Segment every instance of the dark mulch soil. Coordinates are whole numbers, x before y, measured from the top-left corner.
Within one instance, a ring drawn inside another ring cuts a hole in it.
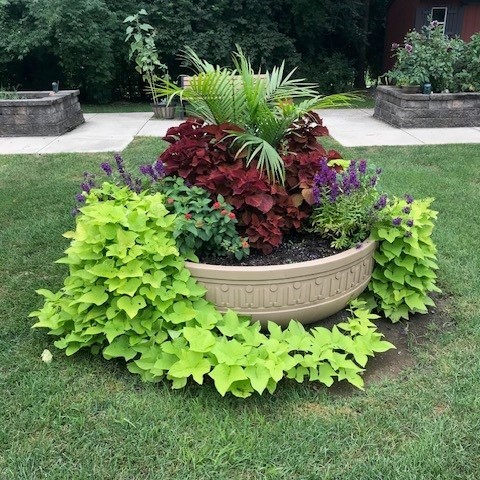
[[[203,263],[218,265],[233,266],[259,266],[280,265],[312,260],[328,257],[341,252],[330,247],[330,241],[326,240],[315,234],[309,233],[300,233],[296,232],[284,236],[283,243],[269,255],[264,255],[257,250],[252,250],[251,254],[240,262],[233,257],[205,256],[199,259]]]
[[[450,298],[446,295],[432,295],[437,307],[431,308],[427,314],[416,314],[411,316],[409,321],[402,321],[395,323],[385,319],[375,320],[379,332],[383,333],[385,339],[393,344],[397,348],[378,354],[373,358],[369,359],[363,376],[366,390],[369,385],[400,376],[407,367],[414,367],[418,360],[415,351],[418,347],[426,347],[435,341],[435,335],[455,327],[449,311]],[[329,390],[332,394],[349,395],[360,391],[343,380],[333,385]],[[330,328],[335,324],[345,320],[348,314],[345,310],[312,326],[323,326]],[[313,382],[311,388],[321,388]]]

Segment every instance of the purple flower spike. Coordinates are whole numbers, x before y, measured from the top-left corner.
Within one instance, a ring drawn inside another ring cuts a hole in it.
[[[85,198],[83,194],[80,193],[76,195],[75,198],[78,203],[84,203],[86,199]]]
[[[81,185],[82,192],[83,191],[87,193],[89,193],[91,189],[91,185],[89,183],[83,182]]]
[[[405,198],[407,204],[411,204],[413,203],[414,199],[411,195],[407,194],[406,193]]]
[[[402,221],[402,218],[401,217],[397,217],[392,220],[392,224],[393,226],[397,226],[401,225]]]
[[[414,221],[412,219],[408,219],[406,223],[408,227],[412,227],[414,225]]]
[[[375,209],[380,210],[384,209],[386,207],[387,203],[387,198],[388,198],[386,194],[384,194],[380,196],[377,202],[374,206]]]
[[[375,175],[374,175],[370,178],[369,185],[373,187],[376,186],[378,179],[379,178]]]
[[[408,214],[410,213],[411,209],[409,206],[407,206],[402,209],[403,213]]]
[[[117,166],[118,171],[120,174],[124,174],[125,172],[124,162],[120,154],[115,154],[114,158]]]
[[[359,163],[359,169],[358,167],[359,172],[363,175],[366,173],[367,165],[367,161],[365,159],[361,159]]]
[[[103,162],[101,165],[101,167],[107,176],[111,176],[113,173],[113,171],[111,165],[107,162]]]
[[[154,165],[153,167],[155,171],[160,178],[163,178],[166,174],[165,167],[162,161],[161,160],[157,160]]]
[[[156,176],[152,165],[141,165],[139,168],[141,173],[144,175],[149,176],[153,178]]]

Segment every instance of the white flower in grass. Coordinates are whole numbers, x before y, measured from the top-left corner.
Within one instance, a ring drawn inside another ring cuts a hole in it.
[[[47,349],[46,349],[42,352],[41,356],[41,360],[47,364],[49,364],[52,362],[53,358],[53,356],[51,352]]]

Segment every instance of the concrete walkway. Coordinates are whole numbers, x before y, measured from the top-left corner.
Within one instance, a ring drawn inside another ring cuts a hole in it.
[[[180,120],[154,120],[150,112],[139,112],[137,113],[110,113],[84,114],[86,123],[59,137],[0,137],[0,154],[43,154],[73,152],[121,152],[136,136],[164,136],[169,127],[180,124]],[[480,127],[470,128],[399,129],[393,127],[373,118],[373,109],[333,109],[319,111],[332,137],[344,146],[407,145],[440,144],[480,143]]]

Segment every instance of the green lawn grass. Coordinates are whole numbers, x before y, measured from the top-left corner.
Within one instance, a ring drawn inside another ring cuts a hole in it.
[[[108,361],[84,352],[68,358],[53,346],[53,339],[43,331],[32,330],[28,314],[40,305],[41,299],[33,293],[36,288],[60,288],[65,274],[65,266],[54,264],[68,244],[61,234],[75,225],[69,213],[84,170],[97,171],[99,163],[110,159],[110,154],[0,155],[0,479],[50,480],[81,479],[123,480],[142,479],[213,479],[217,480],[296,479],[387,479],[480,479],[480,216],[480,161],[478,145],[343,148],[330,141],[329,147],[337,147],[346,158],[363,157],[384,168],[383,185],[390,193],[436,197],[435,208],[440,211],[435,237],[439,250],[439,282],[447,299],[444,313],[455,326],[447,331],[431,330],[428,344],[414,347],[415,363],[398,376],[367,384],[365,393],[348,387],[340,390],[283,382],[275,394],[243,400],[219,396],[212,385],[191,385],[179,392],[170,390],[168,383],[144,384],[126,370],[122,362]],[[165,145],[157,138],[139,138],[126,149],[124,157],[133,164],[153,160]],[[45,347],[53,351],[54,361],[48,366],[39,358]]]

